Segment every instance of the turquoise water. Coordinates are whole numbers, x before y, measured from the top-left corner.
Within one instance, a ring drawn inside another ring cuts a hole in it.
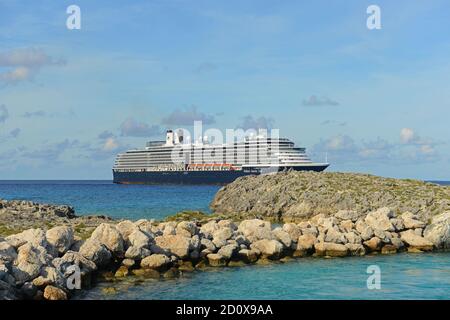
[[[267,266],[249,266],[238,268],[227,268],[186,273],[180,278],[172,280],[153,280],[137,281],[133,276],[112,286],[117,286],[118,294],[105,296],[101,290],[112,285],[105,282],[79,297],[85,299],[450,299],[450,253],[433,253],[431,254],[403,254],[388,256],[372,256],[336,259],[305,258],[282,264],[280,263]],[[209,211],[208,206],[219,186],[147,186],[115,185],[108,181],[0,181],[0,199],[25,199],[40,202],[71,205],[75,207],[77,214],[106,214],[114,217],[135,219],[146,218],[154,218],[158,219],[183,210],[196,210]],[[367,275],[366,270],[369,265],[378,265],[381,270],[381,290],[368,290],[366,285]]]
[[[250,266],[230,268],[219,268],[212,271],[199,271],[184,274],[181,278],[170,280],[147,280],[143,282],[135,283],[132,278],[115,284],[107,283],[100,284],[90,291],[81,295],[80,299],[247,299],[406,299],[450,299],[450,253],[406,254],[397,255],[338,258],[334,259],[312,258],[302,258],[286,263],[279,263],[266,266]],[[381,290],[371,290],[367,289],[367,268],[370,264],[380,266],[381,276]],[[106,295],[102,292],[103,288],[111,286],[117,288],[117,294]]]
[[[78,215],[93,214],[104,214],[115,218],[142,219],[160,219],[183,210],[198,210],[209,212],[209,204],[220,186],[166,186],[144,185],[120,185],[114,184],[110,181],[0,181],[0,198],[8,200],[15,199],[24,199],[37,202],[72,205]]]

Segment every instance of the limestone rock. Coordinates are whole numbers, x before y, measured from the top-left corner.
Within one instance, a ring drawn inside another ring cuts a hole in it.
[[[373,229],[362,220],[358,220],[355,226],[357,231],[358,231],[363,241],[364,239],[365,241],[370,239],[374,236],[374,232]]]
[[[138,226],[136,224],[129,220],[126,220],[119,222],[116,226],[117,231],[121,234],[122,238],[124,241],[128,241],[129,235],[134,232],[140,230]]]
[[[251,249],[254,249],[259,251],[265,257],[271,259],[276,259],[280,257],[283,251],[283,246],[279,241],[275,240],[262,239],[255,242],[251,244]]]
[[[293,223],[285,223],[282,228],[283,231],[287,232],[292,240],[293,241],[297,241],[297,240],[302,234],[301,228],[297,225]]]
[[[30,241],[20,247],[18,250],[18,255],[12,270],[12,274],[18,283],[23,283],[31,280],[38,276],[43,266],[49,263],[51,257],[47,253],[44,247],[40,246],[33,246]]]
[[[432,242],[436,248],[441,249],[450,249],[450,210],[443,213],[433,217],[431,221],[431,224],[426,227],[424,231],[424,237],[428,240]]]
[[[17,257],[17,253],[14,247],[11,245],[6,241],[1,241],[0,244],[0,261],[6,262],[10,262],[14,261]]]
[[[252,242],[264,239],[269,240],[274,238],[271,231],[271,224],[270,222],[257,219],[253,219],[251,220],[245,220],[240,223],[238,229],[244,236]]]
[[[212,236],[213,238],[213,244],[218,248],[222,247],[222,246],[226,245],[228,239],[230,239],[232,237],[233,233],[232,229],[228,227],[223,227],[225,228],[221,228],[213,232]]]
[[[314,247],[315,249],[316,255],[321,256],[340,257],[347,256],[349,251],[347,247],[345,245],[341,244],[326,242],[317,242],[319,243],[315,243]]]
[[[272,232],[276,240],[277,240],[282,243],[285,247],[290,248],[292,243],[292,239],[289,234],[280,227],[276,228],[272,231]]]
[[[395,229],[390,220],[390,218],[394,218],[394,214],[392,210],[389,208],[385,207],[377,210],[373,212],[371,212],[365,217],[365,221],[371,228],[375,230],[376,229],[384,231],[395,231]]]
[[[251,263],[256,262],[260,254],[260,252],[256,250],[243,249],[238,252],[238,256],[243,260],[248,263]]]
[[[350,243],[345,244],[351,256],[362,256],[366,254],[366,252],[365,248],[362,244]]]
[[[149,249],[141,247],[130,246],[125,253],[125,258],[136,260],[140,260],[143,259],[148,256],[151,255],[151,251]]]
[[[302,235],[298,238],[296,251],[297,251],[303,254],[310,253],[313,251],[315,242],[317,241],[316,237],[311,234],[304,234],[306,235]]]
[[[375,236],[370,239],[371,240],[364,241],[364,245],[371,251],[377,251],[381,249],[382,243],[381,239]]]
[[[226,258],[219,254],[215,254],[213,253],[208,255],[207,254],[207,258],[210,266],[217,267],[219,267],[226,266],[227,260]]]
[[[82,255],[80,253],[68,250],[61,258],[55,258],[52,262],[53,266],[55,267],[57,271],[63,273],[61,274],[66,275],[66,273],[71,266],[76,265],[79,267],[82,274],[88,274],[93,271],[97,270],[97,266],[94,262],[87,259]]]
[[[149,235],[139,230],[134,230],[128,237],[128,242],[130,246],[142,247],[143,248],[148,248],[152,239]]]
[[[195,223],[190,221],[183,221],[179,223],[178,224],[176,228],[176,234],[181,235],[187,237],[191,237],[197,233],[198,231],[198,229]]]
[[[423,228],[426,226],[426,223],[422,221],[419,220],[417,216],[410,212],[406,212],[401,215],[401,219],[403,220],[404,226],[406,229],[410,229]]]
[[[46,239],[44,230],[39,228],[35,229],[29,229],[17,234],[6,237],[5,240],[11,245],[16,248],[18,248],[24,244],[29,243],[35,247],[39,246],[46,247],[48,244]]]
[[[153,269],[158,270],[166,268],[170,263],[170,259],[165,255],[161,254],[153,254],[141,260],[141,267],[145,269]]]
[[[64,254],[71,247],[74,242],[74,233],[72,228],[67,226],[58,226],[48,230],[46,233],[46,238],[47,242],[55,248],[59,254]]]
[[[433,248],[433,243],[425,238],[422,237],[417,235],[411,230],[406,230],[408,231],[401,232],[401,240],[407,244],[409,245],[409,247],[423,251],[431,251]]]
[[[168,235],[166,236],[159,236],[155,238],[155,245],[160,248],[176,256],[181,259],[187,258],[189,254],[190,244],[191,239],[190,238],[178,235]]]
[[[94,238],[90,238],[80,247],[79,253],[86,258],[92,261],[99,267],[107,266],[110,262],[112,258],[111,252],[107,248],[107,247]]]
[[[232,258],[238,251],[239,247],[235,244],[229,244],[220,248],[217,253],[224,257],[224,258],[228,260]]]
[[[113,254],[120,256],[123,254],[124,248],[123,240],[122,236],[118,230],[113,225],[102,223],[95,229],[90,238],[97,240],[102,244],[106,246]]]
[[[67,300],[67,295],[65,291],[59,288],[54,286],[49,285],[45,288],[44,293],[44,298],[47,300]]]
[[[329,242],[336,243],[344,244],[347,243],[347,240],[344,234],[339,231],[336,227],[332,227],[328,229],[325,236],[325,242]]]

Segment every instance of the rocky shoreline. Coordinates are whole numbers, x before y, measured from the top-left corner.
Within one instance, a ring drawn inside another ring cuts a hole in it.
[[[285,262],[290,259],[308,256],[329,257],[362,256],[368,254],[391,254],[405,251],[417,253],[450,249],[450,211],[434,216],[428,224],[417,216],[407,211],[398,217],[390,208],[384,207],[362,216],[355,211],[341,210],[331,217],[320,214],[300,223],[287,223],[275,228],[267,221],[257,219],[245,220],[238,223],[228,220],[211,220],[207,222],[191,221],[173,221],[160,223],[147,220],[131,221],[127,220],[116,223],[101,223],[86,240],[76,237],[71,226],[63,225],[44,230],[39,228],[31,229],[0,239],[0,299],[38,299],[63,300],[71,298],[78,290],[69,287],[68,280],[72,275],[72,266],[76,265],[80,271],[81,288],[89,288],[97,277],[115,279],[131,275],[139,277],[160,279],[177,277],[182,273],[211,267],[240,266],[248,264],[265,264],[275,260]]]
[[[283,262],[308,256],[321,257],[362,256],[372,254],[394,254],[400,252],[419,253],[450,249],[450,188],[411,180],[395,180],[364,175],[327,173],[318,174],[289,172],[270,176],[244,177],[219,190],[211,206],[216,212],[209,216],[198,212],[183,212],[162,222],[142,219],[137,221],[116,220],[103,216],[77,217],[71,207],[40,204],[27,201],[0,201],[0,239],[0,299],[36,299],[63,300],[73,298],[80,291],[72,285],[78,281],[82,289],[88,289],[99,279],[113,280],[131,276],[142,278],[164,279],[178,277],[184,273],[207,268],[226,267]],[[368,191],[373,185],[376,189],[372,193]],[[277,221],[274,227],[270,221]]]

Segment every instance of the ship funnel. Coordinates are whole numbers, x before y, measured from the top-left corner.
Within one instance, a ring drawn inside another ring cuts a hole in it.
[[[166,145],[174,145],[174,134],[172,130],[167,130],[166,133]]]

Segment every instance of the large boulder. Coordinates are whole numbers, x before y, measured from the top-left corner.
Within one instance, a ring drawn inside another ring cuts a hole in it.
[[[110,224],[102,223],[95,229],[90,238],[97,240],[102,244],[106,246],[114,255],[120,256],[123,254],[124,248],[123,238],[120,232],[114,226]]]
[[[7,242],[5,241],[1,241],[0,244],[0,263],[3,262],[8,262],[10,263],[14,261],[17,257],[17,253],[14,247]]]
[[[393,212],[390,208],[386,207],[384,207],[372,212],[371,212],[366,216],[365,221],[368,226],[375,230],[376,229],[384,231],[389,231],[394,232],[395,228],[392,224],[390,220],[390,218],[394,218],[395,217]]]
[[[257,261],[260,254],[261,253],[257,250],[247,249],[243,249],[238,252],[238,256],[245,262],[248,263],[252,263]]]
[[[413,230],[406,230],[408,231],[401,232],[401,239],[404,243],[408,244],[409,248],[421,250],[419,251],[431,251],[433,248],[433,242],[416,234]]]
[[[200,227],[200,232],[204,234],[206,238],[212,237],[212,235],[215,231],[219,229],[219,225],[218,224],[215,220],[212,220],[204,224]]]
[[[281,255],[283,251],[284,247],[283,246],[279,241],[275,240],[262,239],[255,242],[251,244],[251,249],[253,249],[257,250],[261,252],[262,256],[270,259],[278,259]]]
[[[226,266],[227,262],[227,260],[226,258],[219,254],[212,253],[207,255],[207,258],[210,266],[217,267]]]
[[[338,228],[336,227],[330,227],[332,228],[328,228],[328,229],[325,236],[325,242],[329,242],[336,243],[344,244],[347,243],[347,240],[344,234],[340,232]]]
[[[141,247],[131,246],[130,246],[125,253],[125,258],[129,259],[138,260],[144,259],[146,257],[150,255],[151,255],[151,251],[149,249]]]
[[[276,227],[272,232],[276,240],[277,240],[282,243],[285,247],[290,248],[292,243],[292,239],[288,232],[284,231],[281,227]]]
[[[176,256],[181,259],[187,258],[189,254],[190,245],[191,239],[180,235],[167,235],[163,236],[159,236],[155,238],[155,247],[151,247],[152,251],[159,250],[157,249],[162,249],[162,252],[167,252]]]
[[[315,236],[311,234],[305,234],[298,237],[297,241],[297,245],[295,255],[298,256],[304,256],[304,255],[312,253],[314,249],[314,245],[317,240]]]
[[[97,270],[97,266],[93,261],[89,260],[82,255],[78,252],[71,251],[69,250],[60,258],[53,259],[52,263],[56,270],[64,275],[65,275],[69,268],[75,265],[79,267],[82,275],[88,274],[96,270]]]
[[[44,298],[47,300],[67,300],[67,295],[65,291],[57,287],[49,285],[49,286],[46,287],[44,291]]]
[[[355,225],[356,230],[360,235],[363,241],[364,239],[365,241],[370,239],[374,236],[374,232],[372,228],[366,223],[361,219],[357,221]]]
[[[39,228],[35,229],[29,229],[17,234],[6,237],[5,240],[11,245],[16,248],[18,248],[23,245],[29,243],[34,246],[38,246],[47,247],[48,245],[45,234],[45,231]]]
[[[221,228],[213,232],[212,236],[213,238],[213,242],[216,247],[219,248],[225,245],[226,245],[227,241],[228,240],[232,238],[233,233],[232,229],[228,227],[223,227],[225,228]]]
[[[425,222],[419,220],[419,217],[410,212],[406,212],[401,215],[401,219],[403,222],[404,228],[409,229],[425,228],[426,224]]]
[[[71,247],[74,242],[74,233],[72,228],[67,226],[58,226],[50,229],[46,232],[46,236],[47,242],[55,248],[59,254],[64,254]]]
[[[138,226],[136,224],[129,220],[125,220],[120,222],[115,226],[121,235],[124,241],[127,242],[130,235],[132,233],[140,230]]]
[[[314,245],[316,255],[321,256],[340,257],[347,256],[349,252],[349,250],[345,245],[336,243],[323,242],[319,242]]]
[[[182,221],[177,225],[176,230],[176,234],[183,235],[181,236],[191,237],[197,233],[198,231],[198,229],[195,223],[190,221]]]
[[[441,249],[450,249],[450,210],[443,213],[433,217],[430,224],[425,228],[424,233],[424,237],[428,240],[432,242],[436,248]]]
[[[363,242],[363,243],[369,250],[370,251],[378,251],[380,250],[382,246],[382,242],[380,238],[375,236],[370,239],[366,241]]]
[[[96,239],[90,238],[81,246],[79,252],[81,255],[95,263],[97,267],[102,267],[107,266],[110,262],[112,257],[111,253],[106,246],[101,243]]]
[[[264,239],[269,240],[274,238],[271,231],[271,223],[267,221],[256,219],[250,220],[245,220],[240,223],[238,229],[250,242],[253,242]]]
[[[64,277],[56,268],[49,266],[44,266],[41,270],[40,275],[32,281],[33,285],[39,288],[42,287],[49,285],[63,286],[65,281]]]
[[[297,241],[297,240],[302,234],[301,228],[297,225],[293,223],[285,223],[282,228],[285,232],[287,232],[292,240],[293,241]]]
[[[141,267],[145,269],[151,269],[160,270],[165,268],[169,265],[171,261],[170,258],[163,254],[153,254],[141,260]]]
[[[217,253],[221,255],[225,258],[229,260],[230,259],[237,254],[237,253],[239,249],[237,245],[235,244],[229,244],[220,248]]]
[[[31,280],[38,276],[40,273],[42,266],[47,265],[51,259],[47,252],[45,248],[41,246],[34,246],[30,243],[26,243],[19,248],[17,257],[12,268],[12,274],[18,283],[22,284],[23,283]]]
[[[132,246],[147,248],[149,247],[150,243],[153,239],[153,238],[146,233],[143,232],[139,230],[134,230],[128,237],[128,243],[131,247]]]

